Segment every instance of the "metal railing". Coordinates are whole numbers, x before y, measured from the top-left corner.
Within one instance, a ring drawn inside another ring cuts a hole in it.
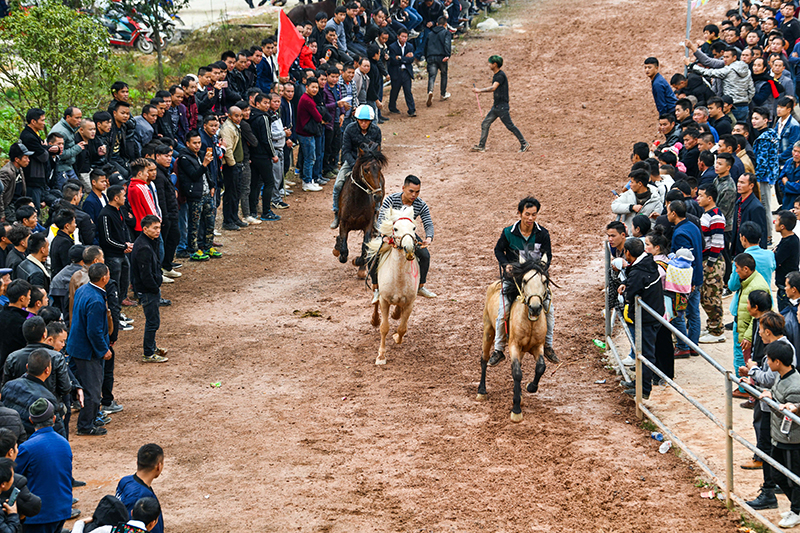
[[[640,419],[646,416],[677,446],[711,477],[711,481],[724,490],[726,504],[729,509],[736,503],[772,531],[778,533],[782,530],[756,510],[749,506],[744,499],[734,493],[734,478],[733,443],[736,441],[786,476],[794,483],[800,485],[800,477],[792,472],[737,433],[733,428],[733,383],[758,399],[761,391],[741,380],[731,371],[725,368],[655,311],[637,297],[635,303],[634,336],[622,316],[609,304],[610,300],[607,291],[611,281],[611,263],[609,246],[605,244],[606,283],[605,300],[605,322],[606,344],[625,380],[630,380],[612,338],[615,320],[618,316],[635,354],[635,373],[639,378],[635,380],[635,395],[636,415]],[[642,312],[647,313],[693,350],[723,376],[725,393],[725,421],[721,420],[642,355]],[[662,421],[642,403],[642,365],[658,376],[724,432],[726,442],[725,477],[724,481]],[[796,424],[800,424],[800,417],[786,410],[780,410],[778,403],[769,398],[761,399],[773,410],[787,416]]]

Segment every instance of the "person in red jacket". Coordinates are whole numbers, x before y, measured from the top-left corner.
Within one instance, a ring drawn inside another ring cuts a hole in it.
[[[301,96],[297,108],[297,126],[295,132],[299,139],[304,160],[302,172],[303,186],[303,191],[321,191],[322,187],[313,181],[313,171],[315,160],[323,154],[316,154],[316,144],[315,137],[321,134],[323,119],[315,104],[314,97],[319,91],[319,84],[316,78],[312,77],[307,80],[306,92]]]
[[[154,192],[150,187],[150,183],[156,178],[156,168],[154,163],[145,159],[137,159],[132,162],[130,166],[132,177],[128,186],[128,192],[127,197],[136,221],[135,230],[137,234],[141,232],[141,220],[148,215],[157,215],[161,220],[161,214],[158,207]]]

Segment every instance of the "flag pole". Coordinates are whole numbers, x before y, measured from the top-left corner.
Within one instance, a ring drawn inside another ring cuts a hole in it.
[[[739,14],[740,18],[743,17],[743,1],[741,0],[739,0]]]
[[[687,0],[687,11],[686,34],[686,40],[690,40],[691,22],[691,18],[692,4],[693,0]],[[684,66],[684,76],[688,78],[688,66]],[[685,46],[685,57],[689,58],[689,49]]]

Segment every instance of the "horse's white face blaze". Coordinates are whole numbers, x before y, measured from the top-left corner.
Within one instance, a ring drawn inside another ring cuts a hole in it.
[[[525,274],[523,278],[522,289],[526,302],[530,302],[533,307],[539,307],[543,305],[546,294],[546,288],[543,275],[534,270]]]
[[[416,240],[415,237],[415,224],[411,221],[405,218],[395,221],[393,228],[393,238],[396,246],[402,248],[404,251],[408,260],[413,260],[414,256]]]

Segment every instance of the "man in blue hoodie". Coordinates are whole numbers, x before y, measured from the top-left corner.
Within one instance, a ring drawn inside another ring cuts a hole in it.
[[[653,57],[648,57],[644,63],[644,69],[647,76],[651,81],[653,96],[659,115],[674,114],[677,99],[671,87],[664,77],[659,72],[659,63],[657,58]]]
[[[686,203],[677,199],[667,205],[667,216],[670,223],[675,225],[672,236],[671,250],[676,252],[682,248],[689,250],[693,257],[692,292],[687,296],[688,302],[686,311],[678,313],[673,322],[674,326],[688,337],[695,344],[699,343],[700,325],[700,288],[703,284],[703,265],[702,261],[703,241],[702,233],[698,227],[686,219]],[[675,358],[684,358],[689,357],[690,353],[689,347],[683,341],[678,340],[675,353]]]
[[[159,445],[151,443],[143,446],[137,452],[137,470],[135,474],[123,477],[119,482],[116,491],[116,495],[123,503],[130,513],[141,498],[157,498],[151,487],[152,483],[161,473],[164,467],[164,451]],[[164,533],[164,524],[163,515],[159,514],[158,520],[155,527],[150,530],[154,533]]]

